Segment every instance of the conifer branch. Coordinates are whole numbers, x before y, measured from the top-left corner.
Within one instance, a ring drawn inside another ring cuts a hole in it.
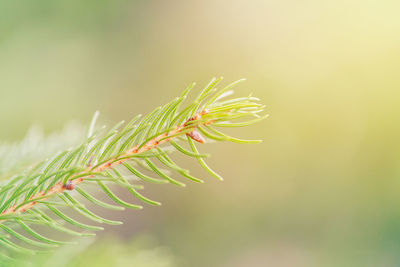
[[[42,250],[63,244],[67,241],[56,240],[34,230],[30,225],[41,224],[63,233],[74,235],[89,235],[88,231],[103,230],[98,226],[85,224],[65,214],[64,210],[71,209],[96,223],[121,224],[120,222],[103,218],[87,209],[83,203],[83,199],[103,208],[119,210],[124,208],[141,209],[141,205],[128,203],[121,199],[110,189],[108,185],[116,185],[126,189],[139,200],[150,205],[161,205],[156,201],[152,200],[138,192],[143,187],[138,181],[160,184],[170,183],[179,186],[186,186],[182,182],[170,176],[170,172],[175,172],[192,181],[201,183],[204,181],[191,175],[189,171],[179,166],[169,155],[173,152],[178,152],[197,160],[202,167],[212,175],[222,181],[222,177],[210,168],[205,161],[206,155],[199,152],[195,143],[204,143],[208,140],[225,141],[240,143],[258,143],[260,140],[245,140],[233,137],[219,131],[215,127],[243,127],[257,122],[267,117],[259,115],[265,107],[258,103],[259,99],[251,96],[225,100],[232,93],[231,88],[241,81],[235,82],[218,90],[216,86],[222,78],[212,80],[191,103],[182,109],[179,109],[194,85],[189,86],[180,97],[163,106],[156,109],[141,120],[139,115],[126,124],[120,123],[107,132],[102,129],[95,129],[95,123],[99,113],[96,113],[89,128],[87,139],[78,147],[61,152],[49,160],[44,161],[21,173],[14,176],[0,184],[0,230],[0,245],[4,249],[0,253],[0,257],[7,258],[15,253],[34,254],[38,251],[22,245],[28,244]],[[87,192],[84,185],[94,183],[116,204],[110,204],[99,200]],[[65,222],[80,228],[82,232],[76,231],[64,226]],[[21,235],[15,228],[23,231],[34,239]],[[143,172],[151,172],[159,178],[149,176]],[[132,182],[127,172],[137,178]]]
[[[21,203],[14,204],[13,206],[2,212],[2,215],[7,215],[15,213],[22,213],[36,205],[41,203],[40,201],[44,201],[53,196],[68,190],[74,190],[77,185],[83,182],[85,178],[92,177],[107,170],[113,169],[114,166],[119,165],[130,159],[133,155],[137,155],[158,147],[158,146],[168,142],[173,139],[186,133],[189,137],[198,142],[205,143],[204,139],[195,129],[199,126],[194,122],[201,120],[202,116],[208,113],[208,110],[203,110],[183,124],[170,131],[155,137],[140,147],[137,145],[126,153],[110,159],[97,167],[88,166],[83,172],[72,175],[68,181],[64,184],[60,182],[50,188],[47,192],[43,190],[40,192],[30,197],[29,201],[25,201]],[[203,121],[199,124],[204,126],[212,124],[212,120],[208,121]],[[1,223],[8,219],[2,219],[0,222]]]

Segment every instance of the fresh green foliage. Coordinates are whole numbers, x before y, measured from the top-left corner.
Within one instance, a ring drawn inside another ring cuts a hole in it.
[[[96,128],[97,112],[89,128],[86,140],[75,148],[60,152],[48,160],[43,161],[12,177],[1,182],[0,189],[0,242],[2,249],[0,256],[3,262],[18,254],[35,255],[69,242],[64,240],[57,240],[38,228],[61,232],[66,235],[79,236],[93,235],[93,231],[103,230],[102,227],[77,220],[66,214],[71,210],[78,213],[94,223],[117,225],[121,222],[104,218],[87,209],[83,202],[89,202],[103,208],[115,210],[132,209],[142,209],[142,204],[129,203],[118,197],[111,186],[118,186],[126,189],[142,203],[152,205],[161,205],[156,201],[148,198],[139,191],[143,188],[143,182],[158,184],[172,184],[184,187],[185,182],[174,177],[174,173],[183,176],[188,181],[203,183],[202,179],[192,176],[190,172],[177,164],[172,158],[173,153],[179,153],[196,160],[205,170],[222,181],[222,177],[209,167],[205,160],[209,155],[200,153],[195,142],[203,143],[207,140],[228,141],[239,143],[258,143],[260,140],[244,140],[229,136],[215,128],[240,127],[249,125],[264,119],[267,115],[259,115],[265,107],[257,102],[260,100],[252,96],[227,99],[232,93],[231,88],[242,80],[233,83],[221,89],[216,88],[222,79],[213,79],[192,101],[181,108],[194,85],[189,86],[181,96],[143,117],[137,116],[127,123],[121,122],[110,129]],[[97,199],[88,189],[92,184],[115,203],[110,204]],[[73,225],[73,229],[65,226]]]

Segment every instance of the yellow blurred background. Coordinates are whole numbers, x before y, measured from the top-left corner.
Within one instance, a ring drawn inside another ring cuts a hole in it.
[[[163,207],[147,207],[143,210],[111,214],[125,221],[123,226],[108,227],[105,233],[100,234],[100,240],[111,240],[96,253],[95,247],[77,257],[69,266],[90,266],[90,254],[93,259],[92,266],[112,266],[116,259],[94,263],[95,259],[114,246],[127,247],[141,235],[167,251],[168,262],[156,266],[219,266],[224,267],[261,266],[400,266],[400,157],[399,126],[400,104],[400,1],[351,0],[327,1],[264,0],[168,1],[44,0],[30,1],[0,1],[0,139],[11,143],[22,139],[32,124],[41,125],[47,134],[60,129],[71,119],[88,125],[94,110],[101,110],[101,122],[111,125],[122,119],[128,120],[138,113],[146,113],[176,96],[191,82],[196,81],[199,89],[214,76],[224,76],[226,83],[244,77],[248,79],[235,90],[238,96],[252,92],[266,104],[270,118],[257,125],[233,131],[237,137],[264,139],[261,145],[218,144],[205,146],[203,150],[214,154],[209,163],[226,178],[222,183],[209,176],[192,162],[197,174],[207,178],[205,185],[191,184],[184,189],[167,186],[148,186],[146,193],[163,203]],[[128,249],[124,256],[128,259],[122,266],[130,266]]]

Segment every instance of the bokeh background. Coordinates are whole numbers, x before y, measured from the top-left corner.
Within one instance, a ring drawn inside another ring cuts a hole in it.
[[[235,90],[239,96],[252,92],[266,104],[270,118],[254,126],[238,130],[236,135],[246,138],[261,138],[265,141],[260,145],[218,144],[205,146],[203,150],[213,153],[210,164],[226,178],[222,183],[208,176],[193,164],[197,174],[207,177],[205,185],[191,184],[184,189],[167,186],[151,186],[147,188],[148,195],[163,203],[163,207],[147,207],[143,210],[111,214],[113,218],[125,220],[124,226],[108,227],[94,243],[85,243],[70,257],[59,256],[53,259],[57,266],[213,266],[229,267],[256,266],[400,266],[400,133],[400,32],[399,1],[348,0],[328,1],[262,0],[250,1],[238,0],[194,1],[58,0],[0,1],[0,138],[5,142],[16,142],[24,137],[33,124],[41,126],[45,134],[60,130],[71,120],[86,125],[96,109],[101,111],[101,122],[110,125],[122,119],[128,120],[138,113],[146,113],[176,96],[193,80],[202,86],[215,76],[224,76],[226,83],[244,77],[248,79]]]

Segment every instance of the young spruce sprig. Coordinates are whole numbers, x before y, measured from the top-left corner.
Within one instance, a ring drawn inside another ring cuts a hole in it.
[[[192,181],[201,183],[204,181],[191,175],[189,171],[179,166],[171,157],[171,152],[179,152],[198,161],[201,166],[212,175],[221,180],[223,178],[210,168],[205,161],[207,154],[201,154],[194,143],[205,143],[206,139],[218,141],[229,141],[239,143],[258,143],[260,140],[244,140],[229,136],[216,128],[247,126],[264,119],[267,115],[259,115],[265,107],[258,103],[259,99],[252,96],[226,99],[232,92],[231,88],[243,80],[240,80],[220,89],[215,87],[223,78],[213,79],[199,94],[199,95],[182,109],[181,106],[195,84],[190,85],[181,96],[158,108],[143,118],[139,115],[124,125],[122,121],[106,132],[103,128],[95,130],[95,123],[99,113],[96,113],[89,128],[87,138],[83,143],[75,148],[60,152],[49,160],[44,161],[2,182],[0,186],[0,245],[3,249],[0,255],[1,259],[6,260],[12,255],[21,253],[31,255],[69,242],[53,239],[46,234],[35,229],[34,225],[41,225],[63,233],[78,236],[92,235],[91,231],[103,230],[100,226],[83,223],[64,213],[70,208],[94,222],[116,225],[122,222],[102,218],[86,208],[82,202],[87,201],[104,208],[118,210],[126,208],[141,209],[141,205],[129,203],[121,199],[110,189],[110,185],[117,185],[126,189],[134,196],[143,202],[152,205],[161,205],[156,201],[152,200],[138,192],[144,187],[138,181],[160,184],[170,183],[179,186],[186,186],[183,182],[172,177],[171,173],[175,172]],[[85,185],[94,184],[106,194],[115,204],[109,204],[98,199],[88,192]],[[77,231],[64,226],[67,223],[83,230]],[[149,176],[143,172],[152,172],[157,177]]]

